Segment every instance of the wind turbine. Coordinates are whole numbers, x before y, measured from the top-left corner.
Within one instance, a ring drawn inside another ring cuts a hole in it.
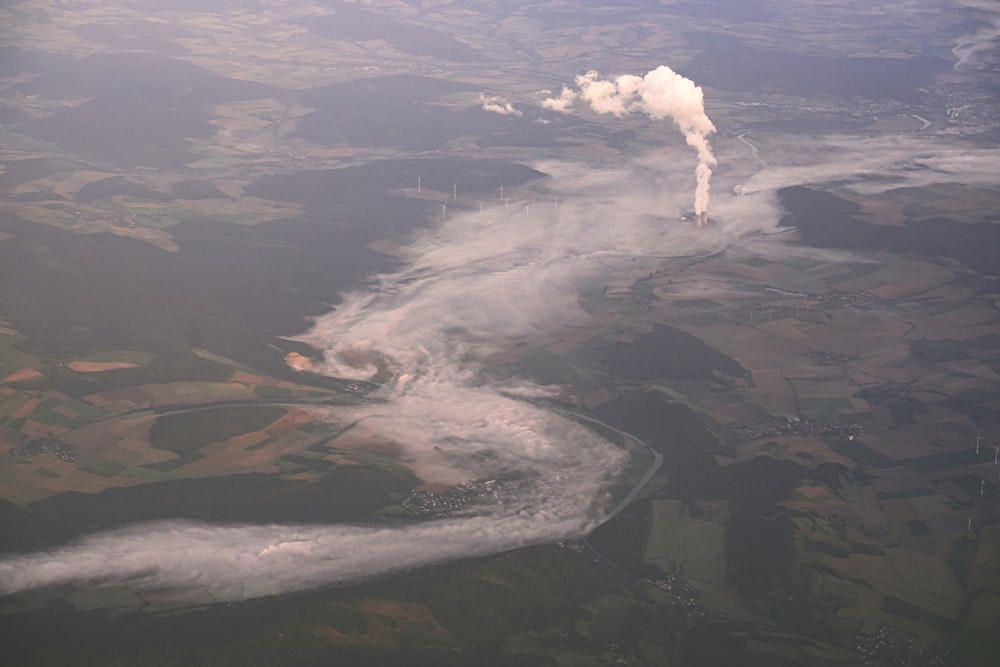
[[[447,202],[443,202],[442,205],[442,221],[446,221],[446,212]]]
[[[526,218],[530,217],[530,204],[526,204],[525,207]]]
[[[453,199],[457,199],[457,180],[453,185]]]
[[[417,180],[418,181],[417,186],[417,190],[419,194],[421,191],[421,179],[419,176]]]
[[[504,199],[503,194],[503,186],[501,183],[499,190],[499,199],[503,200]]]
[[[976,454],[980,454],[980,448],[981,436],[977,434],[976,439]]]
[[[503,200],[505,205],[505,210],[507,210],[509,209],[509,205],[510,197],[508,197]]]
[[[481,214],[485,211],[484,210],[485,203],[481,201],[477,203],[479,203],[480,210],[480,214]]]

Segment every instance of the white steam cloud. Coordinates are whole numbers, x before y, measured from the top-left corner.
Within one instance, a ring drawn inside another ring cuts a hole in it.
[[[480,93],[479,100],[484,111],[505,115],[522,116],[522,112],[514,108],[511,103],[502,97],[496,96],[487,96]]]
[[[706,212],[709,202],[712,168],[717,164],[708,138],[717,129],[705,113],[702,89],[692,81],[665,66],[660,66],[641,77],[633,75],[622,75],[612,79],[601,79],[596,71],[590,71],[576,78],[577,91],[564,87],[560,96],[541,101],[543,108],[566,113],[577,100],[582,100],[594,111],[601,114],[609,113],[619,117],[632,112],[644,113],[654,120],[670,118],[682,132],[688,145],[697,150],[696,187],[694,208],[697,215]]]

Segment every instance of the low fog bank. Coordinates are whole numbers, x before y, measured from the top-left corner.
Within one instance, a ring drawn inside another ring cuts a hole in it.
[[[584,535],[608,513],[609,491],[627,462],[623,451],[572,420],[515,397],[544,396],[548,390],[526,379],[495,382],[482,362],[491,354],[569,323],[587,321],[578,296],[624,274],[632,257],[667,257],[763,251],[773,254],[805,252],[784,242],[775,190],[790,185],[838,180],[862,192],[941,181],[995,181],[1000,174],[996,152],[913,134],[885,138],[828,137],[771,139],[760,147],[765,168],[736,140],[715,146],[720,165],[707,227],[681,223],[692,196],[691,160],[677,158],[678,148],[652,152],[612,167],[553,161],[534,165],[550,176],[537,189],[509,192],[510,201],[490,200],[480,210],[460,210],[459,202],[432,216],[435,222],[405,247],[402,270],[373,277],[371,288],[347,295],[338,309],[319,319],[303,339],[326,353],[316,370],[338,376],[380,380],[379,401],[331,410],[330,418],[355,423],[380,442],[392,442],[423,480],[448,484],[499,479],[505,492],[450,517],[390,526],[243,526],[169,522],[143,524],[93,536],[63,548],[0,560],[0,591],[6,593],[67,582],[123,584],[139,589],[170,588],[194,601],[237,599],[347,581],[422,565]]]
[[[898,188],[926,186],[937,183],[994,184],[1000,179],[1000,149],[967,141],[948,135],[927,135],[910,133],[882,135],[824,135],[809,137],[783,136],[769,137],[769,143],[778,140],[779,150],[761,150],[761,156],[767,163],[767,167],[755,172],[744,181],[734,185],[734,191],[746,195],[770,192],[792,185],[823,184],[836,184],[850,191],[862,194],[875,194]]]

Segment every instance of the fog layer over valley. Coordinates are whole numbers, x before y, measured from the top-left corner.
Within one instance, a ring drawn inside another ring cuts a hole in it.
[[[370,288],[350,294],[302,338],[326,353],[317,372],[384,383],[371,402],[330,410],[329,417],[393,447],[423,481],[445,485],[498,479],[502,493],[447,517],[407,524],[356,526],[202,525],[183,521],[142,524],[94,536],[57,550],[8,558],[0,562],[0,591],[10,592],[75,581],[95,581],[144,589],[167,587],[194,600],[231,600],[359,579],[366,576],[586,534],[603,519],[610,505],[609,490],[626,466],[626,454],[585,427],[526,400],[552,394],[529,380],[493,380],[485,363],[494,354],[568,324],[586,324],[589,317],[578,297],[626,274],[633,257],[667,257],[745,251],[791,252],[775,233],[781,214],[773,194],[779,187],[840,177],[867,191],[951,179],[967,182],[995,179],[996,150],[958,146],[916,134],[864,139],[790,137],[761,145],[759,161],[743,145],[756,139],[752,134],[743,141],[719,140],[720,164],[710,226],[699,228],[677,222],[691,198],[691,164],[680,145],[648,153],[608,168],[558,160],[534,165],[549,176],[540,187],[505,191],[510,200],[488,199],[479,211],[450,200],[428,215],[435,222],[403,249],[403,268],[371,278]],[[871,170],[880,173],[880,181],[865,180]]]
[[[176,522],[145,524],[94,536],[59,550],[8,559],[0,563],[0,579],[6,592],[73,581],[121,582],[138,589],[169,587],[197,599],[233,599],[343,581],[454,558],[487,554],[523,545],[581,536],[601,521],[610,502],[609,490],[626,464],[625,452],[573,421],[525,401],[550,392],[527,380],[491,381],[480,360],[506,346],[568,322],[585,322],[588,314],[578,305],[579,292],[599,287],[602,280],[639,254],[699,254],[716,248],[722,237],[719,230],[703,233],[648,211],[677,211],[679,202],[662,185],[687,175],[663,170],[659,160],[616,170],[592,170],[556,163],[546,165],[552,199],[538,200],[531,207],[494,200],[484,212],[451,213],[407,247],[403,270],[373,278],[373,289],[351,294],[303,338],[327,353],[323,372],[346,377],[381,379],[385,385],[369,404],[332,410],[329,418],[355,425],[371,438],[391,443],[425,481],[448,484],[496,479],[503,490],[494,498],[448,517],[408,525],[376,526],[218,526]]]

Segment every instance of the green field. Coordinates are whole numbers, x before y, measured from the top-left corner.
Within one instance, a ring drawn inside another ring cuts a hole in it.
[[[87,472],[104,477],[112,477],[118,474],[126,468],[124,465],[97,458],[89,460],[81,469]]]
[[[159,417],[154,424],[150,433],[150,441],[156,446],[182,455],[196,451],[209,443],[223,441],[239,435],[261,430],[286,414],[286,409],[273,406],[232,406],[191,411]]]
[[[725,583],[726,570],[723,520],[727,517],[724,513],[709,517],[695,518],[687,514],[681,501],[657,499],[650,501],[653,514],[643,558],[647,562],[658,567],[666,573],[680,572],[693,579],[721,585]]]

